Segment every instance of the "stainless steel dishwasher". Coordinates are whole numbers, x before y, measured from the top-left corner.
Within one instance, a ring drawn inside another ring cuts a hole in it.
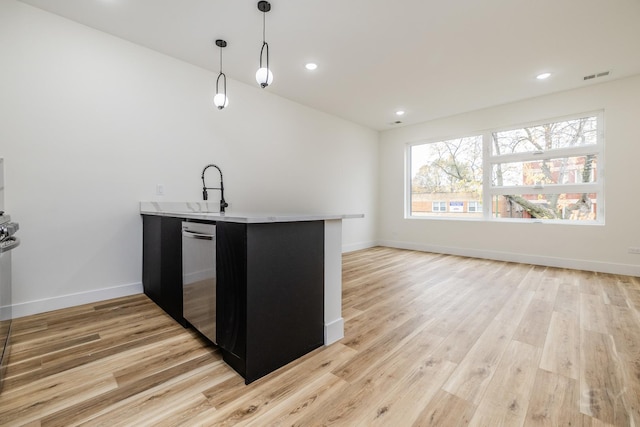
[[[214,343],[217,343],[216,337],[216,224],[189,222],[182,222],[182,250],[183,284],[183,317],[202,334]]]

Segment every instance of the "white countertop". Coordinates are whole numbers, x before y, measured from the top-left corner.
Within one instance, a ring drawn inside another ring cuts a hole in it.
[[[219,208],[219,202],[215,201],[207,202],[203,201],[193,202],[148,202],[142,201],[140,204],[140,214],[145,215],[149,215],[164,216],[215,221],[220,221],[242,223],[264,223],[333,220],[359,218],[363,218],[365,214],[307,214],[255,213],[241,213],[233,211],[222,214],[218,212]]]

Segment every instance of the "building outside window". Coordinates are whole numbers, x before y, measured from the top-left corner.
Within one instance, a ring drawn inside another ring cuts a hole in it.
[[[482,212],[482,204],[481,202],[473,201],[469,201],[467,207],[468,212]]]
[[[409,168],[408,184],[410,197],[407,203],[408,215],[412,217],[500,220],[522,220],[555,222],[604,223],[602,168],[603,139],[602,134],[602,113],[548,121],[532,125],[490,130],[482,134],[454,139],[408,145]]]
[[[445,212],[447,211],[446,206],[446,202],[440,201],[434,201],[436,202],[432,202],[432,212]]]

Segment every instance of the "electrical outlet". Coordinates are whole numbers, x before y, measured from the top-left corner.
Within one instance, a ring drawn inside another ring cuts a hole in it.
[[[164,185],[162,184],[157,184],[156,187],[156,195],[161,196],[165,195],[164,194]]]
[[[640,247],[629,247],[628,249],[628,253],[633,254],[640,254]]]

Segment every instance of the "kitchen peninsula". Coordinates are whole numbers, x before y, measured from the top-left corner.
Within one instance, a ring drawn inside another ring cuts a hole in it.
[[[217,325],[217,342],[227,363],[244,376],[247,384],[322,345],[328,345],[344,337],[344,327],[341,313],[342,283],[342,219],[363,218],[362,214],[347,215],[333,214],[302,215],[218,213],[218,203],[206,202],[140,202],[140,210],[143,220],[143,284],[145,293],[177,321],[186,327],[187,323],[183,317],[181,225],[183,221],[211,223],[216,225]]]

